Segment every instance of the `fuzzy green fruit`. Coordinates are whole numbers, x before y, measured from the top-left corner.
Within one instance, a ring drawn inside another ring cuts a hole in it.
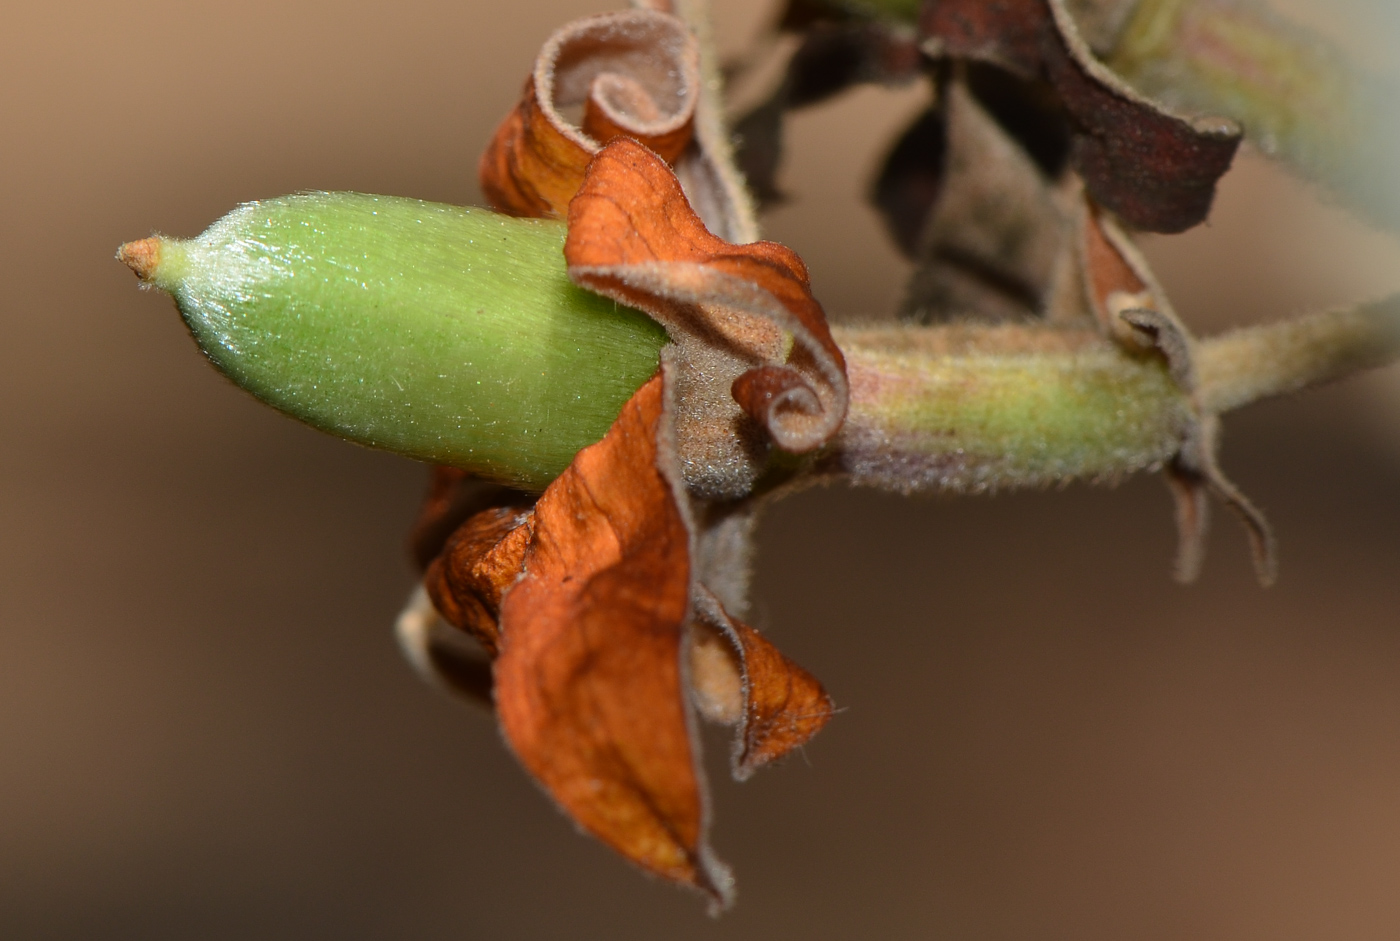
[[[149,283],[172,294],[198,345],[225,375],[263,401],[313,426],[350,440],[530,489],[541,489],[566,468],[577,450],[601,438],[629,397],[655,372],[666,333],[646,315],[571,285],[561,256],[566,228],[559,222],[508,218],[492,212],[399,198],[343,193],[314,193],[245,204],[190,241],[154,238],[124,246],[120,256]]]

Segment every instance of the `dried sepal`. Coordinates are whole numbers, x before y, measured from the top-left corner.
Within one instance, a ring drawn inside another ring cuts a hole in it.
[[[1188,119],[1174,115],[1138,94],[1095,59],[1061,0],[929,0],[922,9],[919,26],[926,53],[989,62],[1026,77],[1048,81],[1064,107],[1073,128],[1072,160],[1094,198],[1135,228],[1168,233],[1183,231],[1205,220],[1219,179],[1228,170],[1242,135],[1236,124],[1221,118]]]
[[[1178,499],[1178,521],[1194,513],[1199,521],[1197,528],[1181,530],[1176,575],[1180,581],[1189,582],[1197,576],[1205,554],[1206,516],[1197,509],[1205,504],[1203,493],[1207,492],[1230,508],[1241,522],[1249,538],[1256,576],[1261,585],[1267,587],[1276,582],[1278,566],[1276,540],[1266,517],[1218,467],[1219,431],[1219,416],[1204,413],[1183,444],[1182,449],[1167,469],[1173,495]],[[1182,499],[1189,501],[1190,509],[1180,506]]]
[[[690,207],[674,175],[661,159],[634,141],[618,139],[600,151],[570,209],[565,255],[574,283],[645,311],[665,326],[676,348],[677,426],[680,457],[688,486],[703,497],[746,497],[766,463],[769,443],[794,454],[809,452],[828,441],[844,420],[848,394],[842,353],[832,339],[821,308],[812,296],[806,268],[792,251],[769,241],[737,246],[712,235]]]
[[[546,42],[525,85],[519,105],[500,126],[480,161],[480,176],[485,197],[499,210],[521,216],[563,216],[590,160],[603,144],[620,135],[636,138],[671,162],[680,157],[691,140],[696,104],[700,94],[699,53],[689,28],[675,16],[651,10],[631,10],[582,18],[560,28]],[[583,105],[581,125],[573,125],[560,109]]]

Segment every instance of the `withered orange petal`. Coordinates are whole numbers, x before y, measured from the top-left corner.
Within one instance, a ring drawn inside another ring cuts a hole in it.
[[[690,206],[674,174],[661,159],[636,142],[621,137],[604,147],[590,164],[584,182],[569,208],[569,233],[564,250],[573,281],[641,309],[662,323],[677,341],[686,335],[728,350],[763,373],[736,385],[736,398],[752,417],[765,424],[778,446],[797,453],[813,449],[828,440],[844,419],[848,396],[844,358],[832,338],[822,308],[812,295],[807,270],[794,251],[772,242],[735,245],[711,234]],[[773,370],[786,371],[787,379],[777,379]]]
[[[707,810],[681,665],[683,628],[688,616],[690,536],[663,453],[665,390],[660,375],[637,391],[603,440],[583,450],[538,501],[522,577],[506,595],[501,608],[502,648],[495,667],[497,706],[504,735],[524,765],[580,826],[648,871],[704,891],[721,904],[728,898],[729,875],[710,855],[705,842]]]
[[[734,759],[734,776],[743,781],[760,767],[783,757],[804,744],[826,725],[835,711],[832,701],[818,680],[783,654],[756,630],[726,613],[715,598],[702,588],[697,593],[697,614],[727,636],[741,656],[744,678],[744,705],[742,725]]]
[[[433,561],[424,577],[424,585],[436,609],[447,622],[473,636],[492,656],[497,652],[499,639],[498,615],[503,594],[519,577],[531,529],[531,513],[528,506],[516,505],[493,508],[479,512],[461,524],[449,539],[440,555]]]
[[[619,135],[633,136],[673,162],[689,144],[700,86],[698,48],[691,32],[679,18],[652,10],[631,10],[578,19],[557,30],[543,46],[516,109],[502,122],[479,163],[479,173],[485,197],[499,210],[518,216],[563,216],[583,177],[586,166],[601,145]],[[582,127],[572,124],[559,109],[580,103],[584,108]]]

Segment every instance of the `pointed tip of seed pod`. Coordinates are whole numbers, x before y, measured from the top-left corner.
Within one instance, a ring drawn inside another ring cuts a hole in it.
[[[156,236],[126,243],[121,246],[116,255],[117,259],[126,265],[144,282],[151,281],[160,262],[162,240]]]

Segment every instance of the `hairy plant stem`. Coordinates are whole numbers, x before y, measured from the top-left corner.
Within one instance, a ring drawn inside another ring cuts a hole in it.
[[[1386,364],[1400,357],[1400,297],[1393,298],[1351,309],[1314,314],[1280,322],[1235,330],[1201,343],[1195,356],[1200,385],[1198,395],[1200,406],[1208,412],[1223,413],[1264,398],[1289,393]]]
[[[848,477],[853,483],[906,493],[933,489],[972,492],[1049,484],[1078,478],[1111,479],[1160,464],[1176,452],[1193,416],[1189,398],[1174,383],[1164,362],[1157,356],[1131,356],[1091,328],[947,325],[928,327],[890,327],[837,330],[836,337],[847,357],[852,396],[846,423],[821,465],[823,471]]]
[[[1192,428],[1203,419],[1268,397],[1292,392],[1400,359],[1400,298],[1354,310],[1322,314],[1236,331],[1198,342],[1193,351],[1199,381],[1193,393],[1179,388],[1163,359],[1154,354],[1132,355],[1091,328],[1057,328],[1039,325],[844,328],[834,332],[847,357],[852,396],[845,427],[818,461],[819,473],[848,477],[853,483],[906,493],[934,489],[971,492],[1053,484],[1078,479],[1113,481],[1135,471],[1161,466],[1180,451]]]

